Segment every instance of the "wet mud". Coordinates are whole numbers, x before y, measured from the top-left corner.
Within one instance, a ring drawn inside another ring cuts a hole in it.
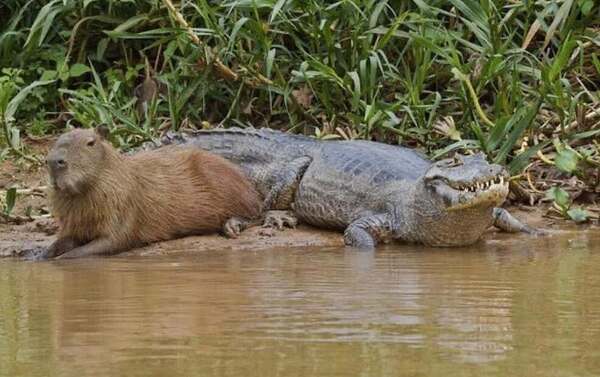
[[[227,250],[255,250],[279,248],[310,247],[343,247],[343,239],[341,233],[319,229],[301,224],[297,229],[286,229],[282,231],[257,227],[246,230],[238,239],[229,239],[217,234],[198,236],[194,236],[152,244],[119,254],[121,256],[132,256],[163,255],[194,251]],[[52,218],[44,218],[18,225],[12,224],[0,224],[0,257],[18,257],[24,250],[49,246],[54,239],[57,227]],[[586,228],[586,226],[572,225],[563,221],[557,221],[544,217],[545,211],[541,208],[536,208],[525,210],[514,207],[508,209],[517,217],[532,226],[549,230],[550,233],[577,230]],[[517,235],[505,234],[490,228],[481,242],[503,240],[507,241],[512,237],[522,237],[526,235]]]

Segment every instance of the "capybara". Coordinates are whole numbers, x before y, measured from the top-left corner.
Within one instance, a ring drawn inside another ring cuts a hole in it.
[[[48,154],[47,161],[50,180],[50,204],[60,228],[57,240],[43,253],[42,258],[60,258],[113,254],[156,241],[166,240],[193,234],[203,234],[222,230],[228,236],[236,236],[244,227],[247,220],[259,218],[262,210],[259,196],[245,176],[235,165],[218,156],[196,149],[181,147],[168,147],[127,156],[119,153],[107,140],[108,128],[101,126],[95,129],[76,129],[61,135]]]

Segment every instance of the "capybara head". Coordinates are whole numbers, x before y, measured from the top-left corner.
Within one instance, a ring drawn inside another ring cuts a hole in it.
[[[76,195],[84,193],[99,175],[99,171],[103,168],[104,161],[109,147],[105,141],[108,131],[107,126],[100,126],[95,129],[76,129],[61,135],[48,153],[47,162],[51,185],[54,190],[63,194]]]

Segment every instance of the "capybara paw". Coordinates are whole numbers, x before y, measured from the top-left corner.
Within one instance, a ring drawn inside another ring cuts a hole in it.
[[[273,210],[268,212],[267,213],[262,227],[269,228],[275,228],[283,231],[284,227],[295,228],[298,222],[297,217],[290,211]]]
[[[38,247],[35,247],[22,250],[18,255],[20,259],[31,261],[38,261],[45,260],[49,259],[48,249],[44,247]]]
[[[235,217],[228,219],[224,226],[223,231],[224,235],[228,238],[238,238],[242,231],[246,228],[247,222],[241,219]]]

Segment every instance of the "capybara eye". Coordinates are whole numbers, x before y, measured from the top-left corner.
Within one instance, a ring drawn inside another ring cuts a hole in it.
[[[95,139],[90,139],[86,144],[87,146],[91,146],[90,147],[95,145],[96,139],[94,138]]]

